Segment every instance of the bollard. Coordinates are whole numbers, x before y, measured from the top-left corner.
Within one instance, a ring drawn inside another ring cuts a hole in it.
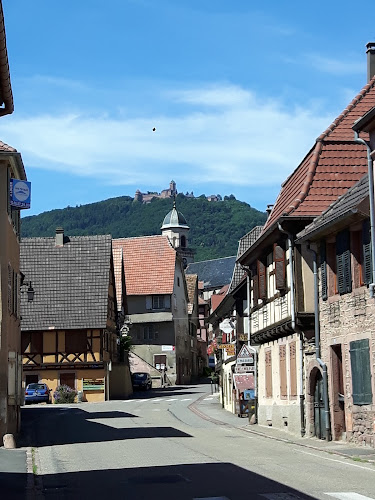
[[[5,434],[3,437],[4,448],[7,449],[15,449],[16,447],[15,439],[14,438],[13,434]]]

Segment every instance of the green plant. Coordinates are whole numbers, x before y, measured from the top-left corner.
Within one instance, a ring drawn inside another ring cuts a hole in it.
[[[74,403],[77,395],[77,391],[66,385],[61,385],[56,388],[56,390],[53,395],[55,404],[72,403]]]

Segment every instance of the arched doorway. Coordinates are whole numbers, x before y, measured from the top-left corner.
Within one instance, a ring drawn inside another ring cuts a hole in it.
[[[325,439],[325,431],[326,425],[325,418],[324,400],[323,379],[320,371],[317,371],[316,374],[314,390],[314,433],[317,438],[321,439]]]

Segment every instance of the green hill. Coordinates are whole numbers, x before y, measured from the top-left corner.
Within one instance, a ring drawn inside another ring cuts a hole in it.
[[[164,217],[172,208],[173,204],[171,199],[153,199],[148,205],[133,201],[131,197],[125,196],[85,205],[53,210],[38,215],[22,218],[21,237],[54,236],[56,227],[63,227],[66,235],[76,235],[111,234],[113,238],[161,234],[160,230]],[[265,224],[266,214],[255,209],[246,203],[236,200],[233,196],[225,197],[225,201],[208,202],[204,196],[197,198],[188,198],[179,193],[176,200],[177,208],[185,217],[190,228],[189,239],[189,246],[195,250],[195,261],[224,257],[237,254],[238,239],[255,226]]]

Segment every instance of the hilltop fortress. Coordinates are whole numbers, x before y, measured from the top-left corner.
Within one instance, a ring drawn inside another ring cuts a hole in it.
[[[168,198],[174,198],[178,193],[176,186],[175,180],[172,180],[169,185],[169,188],[161,191],[160,193],[156,192],[152,192],[148,191],[147,193],[142,193],[138,188],[134,197],[134,201],[138,201],[144,203],[150,203],[153,198],[159,198],[163,199]],[[221,201],[222,197],[219,195],[210,195],[205,198],[209,201]],[[195,198],[193,192],[189,193],[187,192],[184,196],[191,198]]]

